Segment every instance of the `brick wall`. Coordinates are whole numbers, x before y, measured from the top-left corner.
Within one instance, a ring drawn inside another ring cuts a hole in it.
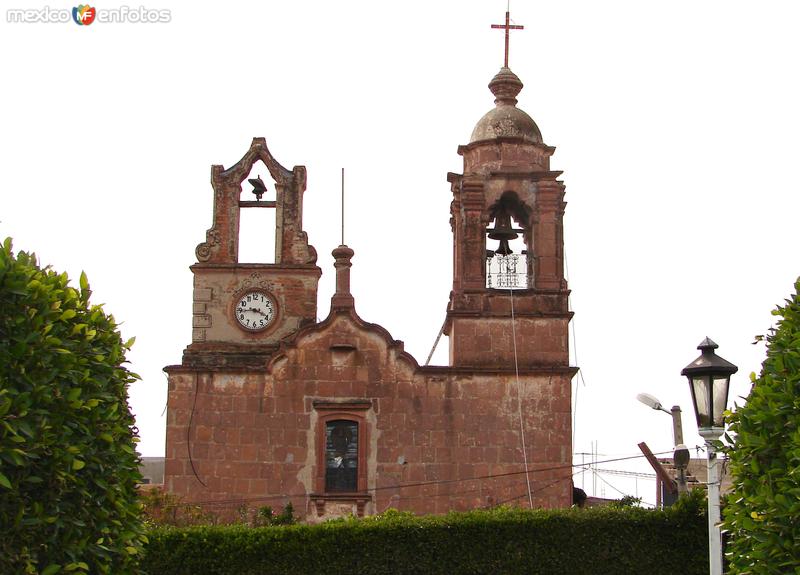
[[[229,501],[219,510],[235,508],[241,502],[279,507],[291,500],[297,512],[312,519],[354,511],[377,513],[390,506],[422,513],[437,513],[505,502],[528,502],[521,446],[518,399],[520,395],[530,469],[543,469],[530,474],[535,507],[562,507],[571,504],[571,456],[570,369],[522,370],[518,386],[512,369],[471,371],[440,367],[421,368],[381,327],[363,323],[353,312],[344,309],[316,326],[303,329],[292,344],[273,357],[266,369],[239,373],[194,370],[179,366],[168,367],[169,379],[166,479],[167,489],[197,502]],[[358,494],[325,497],[321,421],[331,414],[351,414],[363,427],[364,452],[361,464],[365,482]]]

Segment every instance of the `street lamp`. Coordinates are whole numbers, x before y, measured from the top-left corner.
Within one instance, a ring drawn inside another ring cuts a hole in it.
[[[696,347],[701,351],[701,355],[682,370],[681,374],[687,377],[691,391],[699,432],[706,444],[708,456],[708,503],[710,575],[722,575],[722,556],[719,525],[720,519],[720,490],[715,441],[718,441],[724,430],[724,412],[726,408],[730,380],[730,376],[738,371],[737,366],[716,355],[715,350],[719,346],[707,337]]]
[[[658,399],[652,395],[647,393],[639,393],[636,397],[640,402],[657,411],[661,411],[672,416],[675,451],[673,455],[673,462],[677,471],[677,476],[676,480],[679,497],[687,492],[685,469],[688,467],[689,453],[683,442],[681,414],[681,410],[679,406],[673,406],[670,411],[666,410]]]
[[[671,415],[673,419],[673,427],[674,443],[676,446],[683,443],[681,416],[681,410],[679,406],[673,406],[670,411],[666,410],[661,402],[651,394],[645,393],[640,393],[635,397],[642,403],[655,410],[664,412]]]

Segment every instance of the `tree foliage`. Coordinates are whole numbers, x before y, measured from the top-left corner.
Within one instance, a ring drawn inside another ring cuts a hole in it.
[[[134,423],[127,404],[127,386],[138,377],[124,367],[126,351],[132,342],[123,343],[113,317],[89,302],[90,290],[84,273],[78,289],[70,286],[66,274],[39,267],[34,254],[13,253],[10,238],[0,247],[0,531],[0,573],[106,573],[123,574],[133,572],[146,540],[139,517],[136,484],[140,480]]]
[[[727,450],[734,487],[724,514],[724,528],[731,534],[727,554],[732,574],[779,574],[800,572],[800,439],[800,294],[800,277],[795,284],[795,295],[772,313],[780,318],[776,326],[767,337],[767,355],[758,378],[751,374],[753,386],[746,403],[729,416],[733,446]]]

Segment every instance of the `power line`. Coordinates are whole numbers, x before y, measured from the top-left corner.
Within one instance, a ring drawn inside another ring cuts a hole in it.
[[[618,493],[623,496],[627,496],[630,494],[625,493],[618,489],[613,485],[602,477],[595,471],[594,472],[596,477],[611,488]]]
[[[599,469],[592,470],[597,473],[604,473],[623,476],[639,478],[650,479],[656,479],[656,474],[654,473],[638,472],[621,470]]]
[[[516,476],[531,473],[537,473],[586,467],[586,464],[565,464],[539,468],[527,468],[523,470],[496,474],[490,474],[468,478],[447,479],[424,481],[372,488],[368,488],[366,492],[372,494],[389,490],[400,490],[410,488],[485,480]],[[296,498],[307,497],[307,492],[292,494],[268,495],[249,498],[237,498],[214,500],[190,501],[186,504],[205,506],[231,506],[251,503],[282,500]],[[620,457],[596,462],[597,464],[645,458],[643,454],[630,456]],[[663,455],[672,451],[657,452],[655,455]],[[569,479],[574,475],[570,472]],[[537,489],[532,492],[542,491]],[[587,470],[583,468],[582,473]]]
[[[529,502],[530,508],[533,509],[533,500],[529,473],[527,473],[528,463],[523,416],[522,418],[522,389],[519,377],[519,371],[517,350],[515,324],[514,299],[513,288],[509,288],[511,312],[511,323],[515,373],[515,379],[517,391],[517,400],[518,414],[520,429],[521,446],[523,454],[523,461],[526,471],[525,477],[526,479]]]
[[[557,484],[567,480],[571,480],[573,476],[569,475],[557,479],[539,488],[534,490],[534,493],[538,493],[544,491]],[[527,495],[527,491],[522,493],[522,494],[510,497],[495,503],[491,506],[485,506],[484,508],[495,506],[503,505],[507,503],[521,499]]]

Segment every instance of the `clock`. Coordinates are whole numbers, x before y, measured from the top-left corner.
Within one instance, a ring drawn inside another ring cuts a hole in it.
[[[274,299],[270,295],[263,291],[257,290],[250,290],[241,294],[236,302],[234,309],[235,318],[241,328],[251,332],[261,331],[269,327],[275,319],[276,313],[276,305]]]

